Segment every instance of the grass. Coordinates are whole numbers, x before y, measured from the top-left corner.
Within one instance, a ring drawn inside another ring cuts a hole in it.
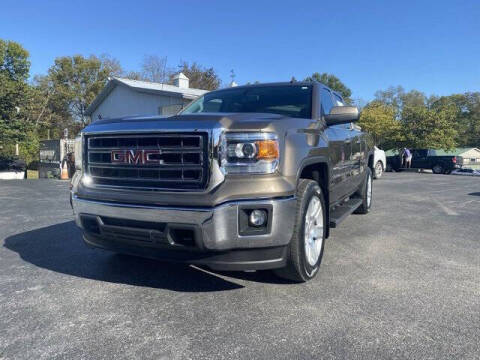
[[[36,170],[27,170],[27,179],[38,179],[39,177],[39,172]]]

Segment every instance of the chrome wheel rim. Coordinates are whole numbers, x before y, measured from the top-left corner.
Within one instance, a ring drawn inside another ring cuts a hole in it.
[[[315,266],[319,258],[321,252],[323,241],[323,229],[324,225],[323,220],[323,208],[320,200],[317,196],[313,196],[310,201],[306,211],[305,220],[304,233],[305,253],[307,261],[310,266]]]
[[[433,170],[434,170],[435,173],[440,173],[442,170],[441,166],[437,165],[435,165]]]
[[[372,180],[371,176],[368,176],[367,185],[367,208],[370,208],[372,197]]]
[[[375,173],[377,178],[381,176],[382,174],[383,168],[381,163],[377,163],[375,167]]]

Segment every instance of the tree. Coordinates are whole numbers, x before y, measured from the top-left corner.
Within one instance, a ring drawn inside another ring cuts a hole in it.
[[[454,105],[444,105],[431,109],[424,106],[407,106],[403,108],[402,115],[403,130],[406,146],[414,148],[425,148],[450,150],[456,146],[456,138],[457,132],[454,127],[457,110]]]
[[[186,75],[189,79],[189,85],[191,88],[195,88],[207,90],[215,90],[219,88],[221,83],[220,79],[213,67],[207,68],[199,65],[195,62],[190,65],[188,62],[182,62],[178,67],[179,71]]]
[[[362,129],[370,133],[374,139],[375,145],[383,145],[384,148],[395,147],[395,143],[401,140],[401,123],[395,118],[395,109],[392,105],[388,105],[378,101],[372,101],[363,108],[358,124],[362,127]]]
[[[51,89],[52,93],[51,100],[57,111],[70,114],[74,121],[78,121],[85,125],[88,119],[85,113],[88,106],[102,90],[109,78],[118,70],[118,66],[113,66],[111,61],[106,62],[93,55],[87,58],[79,55],[56,58],[54,64],[48,71],[48,78],[51,83]]]
[[[402,86],[392,86],[384,90],[378,90],[375,94],[375,100],[384,104],[393,106],[395,110],[397,119],[399,119],[401,115],[403,108],[407,106],[425,106],[428,104],[428,100],[424,93],[417,90],[412,90],[406,93]]]
[[[27,116],[26,110],[30,95],[27,81],[30,67],[29,54],[20,44],[12,41],[7,41],[0,39],[0,145],[15,143],[23,139],[31,124]]]
[[[100,56],[100,60],[103,65],[104,68],[108,69],[110,76],[115,77],[119,77],[123,76],[125,72],[124,71],[118,59],[112,57],[108,54],[103,54]]]
[[[128,72],[123,74],[122,76],[125,78],[133,80],[144,80],[142,73],[138,71],[130,71]]]
[[[310,77],[306,77],[304,81],[317,81],[322,83],[330,88],[335,91],[339,92],[342,96],[344,100],[348,105],[352,102],[350,98],[352,94],[351,90],[338,78],[332,74],[324,73],[321,74],[315,71]]]
[[[402,98],[405,92],[402,86],[395,87],[391,86],[385,90],[380,90],[376,91],[374,95],[376,101],[392,106],[395,110],[397,115],[400,115],[400,110],[402,106]]]
[[[480,143],[480,92],[469,92],[471,93],[455,94],[448,96],[436,97],[432,97],[429,99],[432,108],[436,109],[442,107],[450,105],[455,107],[456,111],[455,128],[457,129],[458,135],[456,140],[459,146],[478,146]]]
[[[171,69],[167,68],[167,57],[160,57],[156,55],[146,55],[144,57],[142,65],[141,80],[153,82],[164,83],[168,82],[173,72]]]

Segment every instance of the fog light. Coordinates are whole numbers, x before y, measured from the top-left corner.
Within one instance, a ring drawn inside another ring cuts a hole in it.
[[[257,227],[263,226],[266,224],[267,218],[267,214],[265,210],[260,210],[256,209],[251,212],[249,216],[249,221],[250,225]]]

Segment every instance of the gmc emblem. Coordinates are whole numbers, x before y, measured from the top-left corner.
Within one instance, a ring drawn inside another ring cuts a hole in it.
[[[111,163],[116,164],[124,164],[145,165],[162,164],[165,162],[156,155],[160,155],[162,153],[161,150],[111,150]]]

